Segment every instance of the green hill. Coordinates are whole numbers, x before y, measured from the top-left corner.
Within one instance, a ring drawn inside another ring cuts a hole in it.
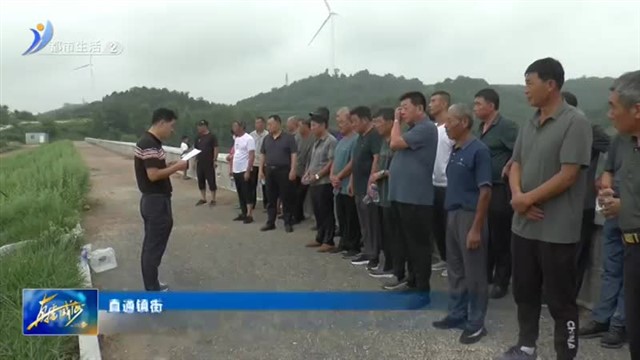
[[[341,106],[367,105],[372,107],[385,106],[396,106],[399,95],[407,91],[418,90],[428,95],[437,90],[445,90],[451,93],[454,101],[472,103],[474,94],[480,89],[491,86],[497,90],[501,97],[501,113],[515,121],[521,122],[530,117],[534,110],[526,103],[523,85],[488,84],[485,80],[460,76],[455,79],[446,79],[439,83],[427,85],[417,79],[409,79],[388,74],[381,77],[364,70],[352,75],[329,76],[328,72],[296,81],[291,84],[240,101],[233,105],[218,104],[199,98],[195,99],[185,92],[143,87],[135,87],[123,92],[114,92],[98,101],[86,104],[66,104],[62,107],[36,116],[24,111],[9,111],[7,107],[2,107],[2,123],[10,123],[22,120],[38,120],[43,122],[43,128],[54,133],[53,139],[83,136],[90,136],[123,141],[132,141],[147,128],[152,110],[158,107],[166,107],[176,110],[179,116],[176,134],[195,135],[194,124],[201,119],[207,119],[225,147],[231,145],[230,122],[237,119],[245,120],[252,128],[254,116],[261,115],[279,114],[283,119],[294,114],[304,116],[319,106],[327,106],[333,113]],[[614,78],[583,77],[566,81],[564,89],[573,92],[578,98],[580,107],[592,121],[610,127],[606,117],[608,89]],[[87,118],[93,121],[74,124],[71,133],[68,124],[55,123],[54,120],[65,120]],[[176,135],[170,144],[176,145],[180,138]],[[16,129],[10,133],[15,140],[21,137],[15,133]]]

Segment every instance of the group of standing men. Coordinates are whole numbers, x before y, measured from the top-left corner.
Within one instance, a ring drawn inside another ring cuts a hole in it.
[[[580,285],[586,223],[594,221],[585,217],[596,202],[588,193],[595,192],[593,160],[599,144],[597,130],[575,106],[570,93],[563,96],[564,69],[556,59],[547,58],[534,61],[525,71],[527,101],[538,111],[519,127],[499,114],[499,96],[494,89],[483,89],[475,95],[473,109],[465,104],[450,104],[450,95],[443,91],[435,92],[428,101],[419,91],[401,95],[398,109],[384,108],[372,113],[368,107],[342,108],[336,114],[340,134],[339,139],[328,131],[329,111],[322,107],[305,119],[291,118],[295,135],[284,131],[278,115],[268,116],[265,132],[262,118],[256,119],[256,134],[246,135],[243,122],[233,123],[235,141],[231,168],[243,212],[235,219],[251,223],[258,178],[265,181],[268,219],[261,231],[275,230],[278,199],[282,202],[285,231],[292,232],[294,224],[304,219],[302,208],[307,190],[310,196],[317,227],[316,239],[307,245],[326,253],[341,253],[355,265],[366,265],[371,276],[391,279],[382,286],[388,290],[416,290],[429,295],[431,271],[442,264],[432,264],[432,242],[436,244],[449,282],[449,309],[446,316],[432,325],[440,329],[461,329],[460,343],[476,343],[487,333],[484,323],[489,298],[504,297],[512,278],[514,299],[517,305],[519,331],[518,342],[498,358],[504,360],[535,359],[541,306],[545,301],[555,322],[554,345],[558,359],[574,359],[578,348],[578,308],[576,300]],[[612,279],[604,280],[602,297],[624,298],[626,317],[618,343],[628,338],[633,360],[640,359],[640,140],[640,70],[620,76],[611,89],[609,116],[620,133],[612,143],[604,175],[599,182],[598,206],[609,221],[617,221],[618,243],[624,243],[624,296],[619,275],[614,295]],[[165,289],[157,280],[157,270],[170,230],[170,174],[185,167],[184,160],[166,166],[160,140],[171,135],[176,115],[155,112],[151,129],[140,139],[136,152],[136,173],[142,196],[141,211],[145,224],[142,264],[146,290]],[[595,319],[579,330],[581,335],[601,334],[613,327],[615,302],[608,298],[604,318]],[[159,206],[158,201],[168,201],[169,207]],[[333,242],[336,235],[341,238],[338,246]],[[339,227],[335,234],[336,213]]]

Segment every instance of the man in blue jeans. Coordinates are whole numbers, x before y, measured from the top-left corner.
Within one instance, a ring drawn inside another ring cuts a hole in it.
[[[579,336],[586,339],[601,337],[601,346],[608,348],[620,348],[624,344],[626,336],[625,329],[625,322],[623,278],[624,244],[622,240],[622,233],[619,227],[617,218],[610,218],[605,221],[603,227],[603,268],[600,299],[599,303],[594,307],[590,321],[583,327],[579,329]],[[605,165],[605,171],[601,178],[601,188],[612,188],[618,197],[619,191],[619,175],[618,171],[622,163],[620,156],[616,156],[617,150],[620,143],[620,136],[616,136],[610,146]]]

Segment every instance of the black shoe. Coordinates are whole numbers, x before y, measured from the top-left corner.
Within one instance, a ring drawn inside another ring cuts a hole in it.
[[[467,345],[476,343],[481,340],[482,337],[486,336],[487,332],[486,328],[482,326],[482,328],[475,330],[471,330],[465,329],[461,335],[459,339],[459,342]]]
[[[379,265],[379,260],[375,259],[371,260],[369,260],[367,264],[367,270],[371,271],[372,270],[377,269]]]
[[[365,265],[369,263],[369,259],[365,256],[364,255],[360,255],[360,256],[352,260],[351,259],[351,264],[356,265]]]
[[[604,323],[600,323],[592,320],[578,330],[578,336],[582,338],[588,339],[603,336],[609,329],[609,324]]]
[[[382,287],[383,289],[388,290],[397,291],[406,290],[408,289],[407,282],[406,280],[399,280],[396,278],[393,279],[384,283]]]
[[[489,295],[491,299],[498,299],[502,298],[506,296],[508,292],[508,287],[506,287],[498,285],[493,285],[490,292],[490,295]]]
[[[244,224],[248,224],[253,223],[254,220],[252,216],[246,216],[244,220],[243,221]]]
[[[246,215],[240,214],[235,218],[234,217],[233,221],[243,221],[247,218]]]
[[[293,226],[290,224],[285,224],[285,232],[289,233],[293,232]]]
[[[453,318],[448,315],[446,317],[441,320],[435,321],[431,324],[436,328],[441,330],[454,329],[463,329],[464,331],[464,326],[466,322],[466,319],[459,319]]]
[[[260,230],[261,231],[267,231],[274,230],[276,228],[275,225],[273,225],[267,224],[263,226]]]
[[[359,256],[360,254],[360,252],[355,250],[349,250],[342,256],[344,260],[345,259],[352,259]]]
[[[194,205],[199,206],[207,203],[207,201],[202,199],[201,199]]]
[[[626,332],[624,327],[611,326],[608,332],[604,335],[600,341],[601,346],[605,348],[616,349],[622,347],[626,341]]]
[[[168,291],[169,289],[169,288],[168,284],[165,284],[161,282],[159,284],[159,291],[164,292]]]

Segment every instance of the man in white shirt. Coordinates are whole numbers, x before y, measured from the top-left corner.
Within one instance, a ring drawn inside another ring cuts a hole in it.
[[[242,221],[246,224],[253,223],[253,205],[249,196],[249,182],[255,157],[255,142],[252,136],[245,132],[246,125],[240,121],[235,121],[232,125],[232,130],[235,135],[233,160],[232,167],[232,171],[238,197],[240,203],[241,213],[233,221]]]
[[[183,135],[181,139],[181,143],[180,147],[182,156],[186,154],[189,150],[190,146],[188,144],[189,140],[188,136],[184,135]],[[187,166],[185,170],[183,172],[183,179],[186,180],[190,179],[190,178],[187,174],[189,166],[189,162],[187,162]]]
[[[447,214],[444,205],[447,182],[446,170],[454,142],[448,136],[445,128],[445,124],[447,117],[447,113],[450,103],[450,94],[444,91],[436,91],[431,95],[429,105],[429,114],[431,118],[437,125],[438,137],[438,142],[433,174],[432,181],[434,188],[434,203],[433,234],[440,258],[440,262],[435,262],[432,266],[432,271],[442,271],[443,276],[447,276],[446,265],[446,234]]]
[[[266,129],[266,121],[261,115],[255,119],[255,130],[250,133],[255,143],[256,152],[255,153],[255,159],[252,170],[250,181],[249,197],[253,204],[253,208],[255,209],[257,197],[257,191],[259,170],[262,155],[260,152],[264,138],[270,133]],[[263,207],[266,211],[267,207],[266,184],[262,183],[261,185],[263,202]]]

